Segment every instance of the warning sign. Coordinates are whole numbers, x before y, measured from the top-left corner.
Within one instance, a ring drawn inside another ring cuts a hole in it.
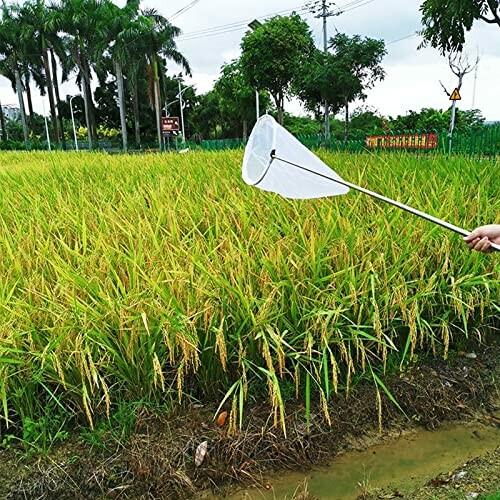
[[[452,93],[450,97],[450,100],[454,101],[459,100],[461,100],[461,96],[458,88],[455,88]]]

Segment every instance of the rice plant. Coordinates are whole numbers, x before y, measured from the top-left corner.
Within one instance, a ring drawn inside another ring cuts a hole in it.
[[[313,398],[328,420],[328,399],[337,391],[349,392],[354,377],[365,372],[383,389],[383,373],[390,358],[402,365],[420,351],[446,357],[449,347],[464,338],[481,333],[498,315],[499,256],[470,253],[457,236],[355,192],[333,199],[291,201],[247,187],[240,179],[241,151],[228,152],[136,156],[75,153],[2,153],[0,159],[0,405],[3,422],[0,432],[42,419],[47,410],[90,425],[124,402],[174,403],[191,397],[229,406],[233,427],[240,425],[247,402],[268,399],[275,424],[286,430],[284,415],[288,399],[304,400],[308,420]],[[466,228],[496,220],[500,208],[498,165],[459,158],[380,155],[376,156],[321,153],[322,158],[345,178]]]

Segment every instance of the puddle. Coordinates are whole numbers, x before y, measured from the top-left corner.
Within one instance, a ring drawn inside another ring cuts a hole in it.
[[[384,487],[389,485],[404,492],[410,488],[426,482],[440,473],[448,471],[463,464],[470,459],[495,449],[500,443],[500,430],[478,424],[468,425],[449,425],[435,431],[418,431],[395,440],[389,441],[360,452],[350,452],[336,458],[329,467],[314,470],[307,473],[288,473],[279,477],[272,477],[268,479],[269,490],[251,489],[243,490],[226,497],[234,500],[249,499],[291,499],[299,484],[307,478],[309,494],[324,500],[346,500],[355,499],[360,493],[359,483],[364,483],[370,488]]]

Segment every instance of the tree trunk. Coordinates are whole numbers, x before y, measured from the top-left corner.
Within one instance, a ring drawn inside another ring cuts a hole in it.
[[[138,96],[138,86],[136,81],[134,85],[133,94],[133,111],[134,117],[135,137],[136,147],[141,148],[140,125],[139,107]]]
[[[90,116],[89,109],[89,105],[87,91],[87,87],[84,80],[83,80],[82,85],[83,95],[84,101],[85,117],[87,129],[87,135],[89,143],[89,149],[92,150],[93,146],[91,130]]]
[[[25,146],[28,151],[30,149],[29,136],[29,132],[26,119],[25,107],[24,104],[22,83],[19,71],[16,67],[14,73],[15,75],[16,89],[18,97],[20,109],[21,119],[23,130]]]
[[[346,142],[348,141],[349,131],[349,104],[347,100],[345,103],[345,121],[344,138],[344,142]]]
[[[5,119],[1,103],[0,101],[0,123],[1,131],[2,141],[5,142],[7,141],[7,135],[5,125]]]
[[[153,66],[154,88],[154,94],[156,117],[157,135],[160,152],[162,149],[161,123],[160,97],[159,79],[158,70],[158,65],[156,55],[154,55],[152,60]]]
[[[87,60],[83,58],[82,63],[82,73],[83,79],[82,84],[85,92],[87,96],[87,104],[88,120],[89,120],[87,124],[93,144],[97,142],[97,130],[95,114],[95,107],[93,102],[91,84],[90,86],[91,78],[91,71]]]
[[[32,101],[31,91],[29,79],[29,75],[26,75],[26,84],[25,88],[26,92],[27,100],[29,115],[27,122],[28,123],[28,127],[32,134],[34,134],[34,113]]]
[[[51,71],[49,61],[48,50],[45,41],[45,39],[42,35],[42,50],[44,69],[46,81],[47,92],[49,100],[50,111],[51,119],[51,123],[54,134],[54,141],[58,144],[60,142],[54,97],[54,94]]]
[[[283,126],[284,118],[284,97],[282,92],[278,92],[278,97],[276,102],[277,106],[278,123]]]
[[[126,116],[125,105],[124,89],[123,82],[123,75],[121,65],[119,62],[115,62],[116,75],[117,81],[118,93],[120,112],[120,116],[122,136],[122,143],[123,151],[126,153],[128,148],[127,139]]]
[[[63,150],[66,150],[66,142],[62,115],[61,112],[61,103],[59,89],[57,71],[57,65],[53,50],[51,50],[50,53],[51,57],[52,73],[53,80],[52,81],[54,88],[55,95],[56,101],[57,114],[59,125],[59,129],[62,147]]]
[[[89,112],[90,125],[91,135],[94,143],[97,143],[98,139],[97,130],[96,117],[95,106],[93,100],[91,87],[90,82],[90,78],[85,81],[86,89],[88,98]]]
[[[248,133],[248,123],[246,119],[244,120],[243,121],[243,139],[246,141]]]

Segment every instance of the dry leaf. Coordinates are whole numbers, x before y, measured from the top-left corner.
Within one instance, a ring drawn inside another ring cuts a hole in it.
[[[217,419],[216,424],[219,428],[220,427],[224,426],[228,414],[227,411],[222,411]]]
[[[208,444],[207,440],[199,444],[196,450],[195,457],[195,466],[198,467],[201,465],[204,459],[207,452]]]

